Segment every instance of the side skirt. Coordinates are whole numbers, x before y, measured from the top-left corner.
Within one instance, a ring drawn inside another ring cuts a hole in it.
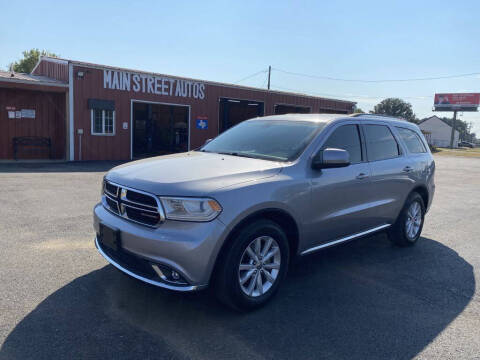
[[[382,230],[391,226],[391,224],[385,224],[368,230],[345,237],[326,243],[313,247],[303,251],[301,254],[302,256],[322,249],[355,239],[375,232]]]

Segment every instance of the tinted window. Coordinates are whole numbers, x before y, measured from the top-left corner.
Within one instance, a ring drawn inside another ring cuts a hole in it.
[[[417,134],[413,131],[409,129],[398,127],[397,128],[397,132],[398,130],[400,136],[405,143],[410,153],[422,153],[426,152],[426,150],[422,142]]]
[[[292,160],[299,156],[317,133],[326,124],[306,121],[268,120],[254,120],[250,121],[245,121],[223,133],[200,149],[200,151],[231,154],[230,155],[258,158],[279,161],[287,161]]]
[[[360,139],[357,125],[343,125],[338,128],[332,133],[323,146],[323,149],[328,148],[332,148],[343,149],[348,151],[350,155],[350,163],[357,163],[362,161],[362,152]]]
[[[369,160],[373,161],[392,158],[396,157],[400,154],[398,145],[390,130],[387,126],[381,125],[365,125],[365,136],[367,148],[367,152]]]

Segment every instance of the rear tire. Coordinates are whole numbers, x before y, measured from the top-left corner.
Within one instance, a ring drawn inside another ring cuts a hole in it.
[[[232,240],[228,245],[216,269],[215,280],[215,291],[219,300],[228,306],[237,310],[244,311],[252,310],[263,305],[271,299],[278,289],[287,272],[289,259],[289,243],[284,231],[273,221],[262,219],[246,225]]]
[[[425,212],[425,206],[422,197],[416,192],[414,192],[409,195],[401,212],[395,223],[389,231],[389,237],[395,245],[402,246],[402,247],[415,245],[421,234],[423,228]]]

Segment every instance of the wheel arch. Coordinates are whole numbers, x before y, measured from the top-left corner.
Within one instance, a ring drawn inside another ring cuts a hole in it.
[[[267,208],[258,210],[248,215],[237,223],[230,231],[226,237],[216,257],[210,277],[212,279],[217,272],[217,269],[237,234],[247,225],[261,219],[268,219],[277,224],[285,233],[289,242],[290,252],[290,258],[294,258],[297,254],[299,246],[299,228],[297,223],[293,216],[284,209],[276,208]]]
[[[409,194],[409,195],[415,192],[416,192],[421,196],[424,203],[425,210],[426,209],[427,209],[429,201],[429,195],[427,187],[424,185],[419,185],[412,189],[412,190]]]

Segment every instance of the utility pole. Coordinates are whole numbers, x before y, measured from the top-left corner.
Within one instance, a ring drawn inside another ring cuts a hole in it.
[[[450,148],[453,149],[454,147],[455,129],[455,125],[457,113],[457,111],[454,111],[454,114],[452,124],[451,136],[450,143]]]
[[[268,82],[267,89],[270,90],[270,86],[271,70],[271,66],[269,66],[268,71]]]

